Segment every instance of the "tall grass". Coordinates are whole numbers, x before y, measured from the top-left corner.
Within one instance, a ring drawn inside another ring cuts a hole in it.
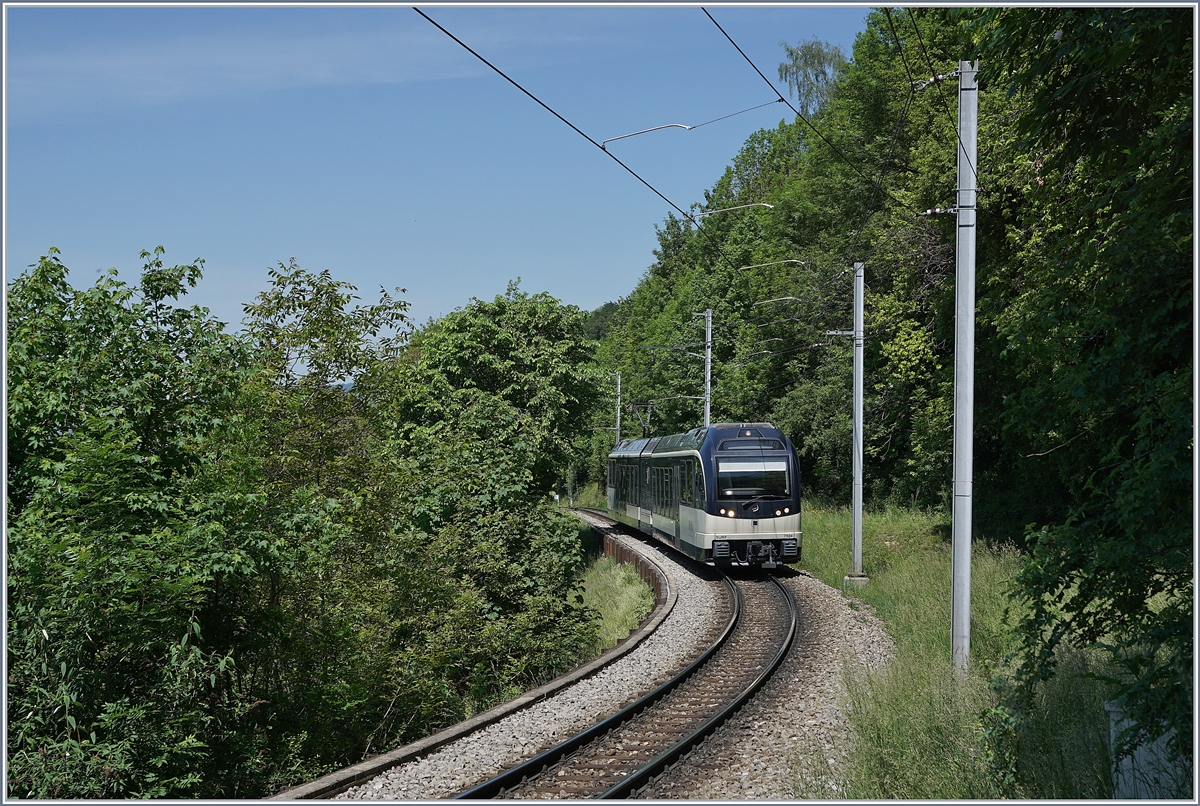
[[[573,498],[574,506],[581,507],[587,507],[603,509],[607,506],[607,502],[605,490],[599,483],[592,482],[576,490]]]
[[[847,770],[843,770],[843,796],[853,798],[949,799],[1011,797],[1046,798],[1105,798],[1110,792],[1105,686],[1086,675],[1103,669],[1096,654],[1065,648],[1060,658],[1062,673],[1037,693],[1036,708],[1018,732],[999,718],[1000,698],[994,686],[1006,679],[1005,657],[1013,650],[1008,583],[1020,566],[1016,551],[977,540],[972,548],[971,663],[966,679],[958,679],[951,666],[949,522],[945,515],[892,507],[863,515],[863,572],[870,578],[867,586],[848,592],[873,607],[896,642],[896,658],[887,668],[872,672],[852,669],[847,678],[849,713],[856,741]],[[802,567],[832,586],[840,587],[850,565],[850,512],[806,503]]]
[[[583,604],[599,612],[600,622],[597,642],[593,649],[595,655],[623,640],[653,609],[656,600],[652,589],[642,580],[633,565],[619,564],[609,557],[598,557],[590,564],[583,576]]]

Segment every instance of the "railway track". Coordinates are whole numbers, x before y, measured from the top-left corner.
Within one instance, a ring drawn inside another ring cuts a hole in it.
[[[620,798],[635,795],[670,765],[688,753],[714,731],[758,690],[787,654],[796,630],[796,609],[790,593],[777,579],[759,570],[736,569],[726,578],[735,605],[721,637],[700,657],[666,683],[600,723],[481,784],[458,794],[455,799],[522,798]]]

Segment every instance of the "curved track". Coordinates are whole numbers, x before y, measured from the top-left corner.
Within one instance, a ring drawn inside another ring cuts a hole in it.
[[[785,657],[796,631],[796,609],[790,593],[776,579],[760,571],[734,569],[735,578],[727,578],[735,603],[731,618],[720,638],[710,649],[667,683],[595,726],[484,783],[457,795],[456,799],[513,798],[617,798],[631,796],[702,741],[753,695]]]

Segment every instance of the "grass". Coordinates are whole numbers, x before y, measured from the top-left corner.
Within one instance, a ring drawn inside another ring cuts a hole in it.
[[[574,499],[574,506],[604,509],[607,505],[607,501],[604,489],[597,483],[593,482],[586,485],[575,492]],[[566,498],[564,495],[560,502],[566,504]]]
[[[654,590],[642,581],[634,566],[618,564],[614,559],[600,556],[600,543],[590,529],[580,528],[581,543],[589,556],[588,566],[583,570],[583,604],[600,615],[600,629],[592,654],[598,655],[624,638],[654,609]]]
[[[1001,703],[991,683],[1005,678],[1005,656],[1014,648],[1006,590],[1021,561],[1016,551],[977,540],[972,547],[971,665],[966,679],[957,679],[950,662],[950,559],[948,518],[944,515],[899,508],[863,513],[863,570],[870,580],[866,587],[851,592],[874,609],[896,642],[896,659],[886,668],[877,672],[853,671],[847,677],[849,715],[856,739],[840,793],[843,797],[867,799],[1054,798],[1108,798],[1110,791],[1104,685],[1083,675],[1102,670],[1102,660],[1094,653],[1065,649],[1060,657],[1061,674],[1037,692],[1037,707],[1018,736],[985,715]],[[802,567],[831,586],[840,587],[850,565],[850,511],[805,504]]]

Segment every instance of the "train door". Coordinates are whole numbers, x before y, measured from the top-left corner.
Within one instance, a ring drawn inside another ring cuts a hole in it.
[[[653,489],[651,481],[651,459],[654,447],[658,444],[660,438],[654,438],[647,442],[640,454],[637,467],[639,468],[638,483],[640,496],[639,501],[639,529],[649,534],[653,534]]]

